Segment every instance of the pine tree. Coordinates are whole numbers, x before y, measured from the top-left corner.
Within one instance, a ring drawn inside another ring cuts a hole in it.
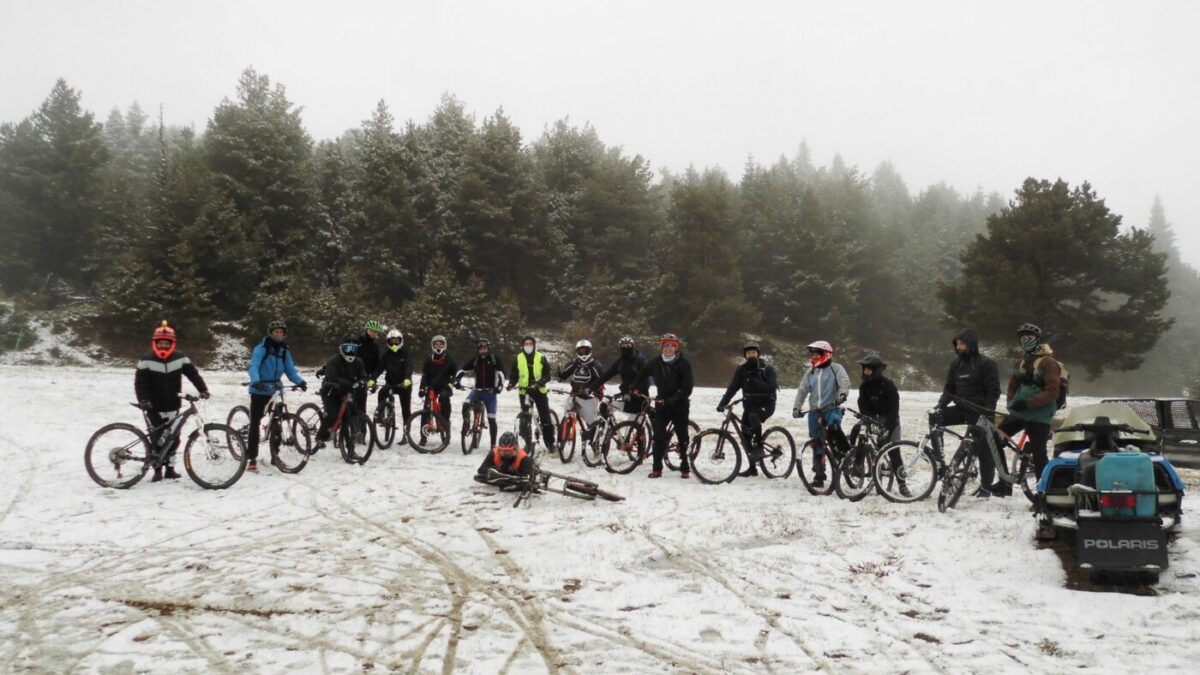
[[[418,281],[421,248],[419,242],[420,236],[411,202],[411,193],[403,161],[403,148],[400,136],[394,131],[394,120],[385,102],[381,100],[370,118],[365,121],[359,138],[357,192],[362,203],[362,220],[352,226],[348,260],[362,269],[364,282],[388,304],[396,304],[412,296]]]

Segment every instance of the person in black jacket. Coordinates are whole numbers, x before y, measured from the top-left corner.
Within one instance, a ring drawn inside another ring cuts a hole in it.
[[[668,438],[667,425],[673,422],[680,449],[688,447],[690,400],[694,385],[693,375],[690,363],[680,352],[681,341],[673,334],[665,334],[660,339],[661,354],[650,360],[637,378],[652,377],[657,391],[653,398],[654,409],[653,428],[654,437],[653,450],[653,466],[649,478],[661,478]],[[681,455],[681,478],[690,478],[690,469],[686,449]]]
[[[432,354],[424,361],[419,392],[423,406],[428,393],[433,392],[438,396],[441,413],[445,419],[447,425],[446,434],[451,433],[451,400],[454,377],[458,371],[457,362],[447,353],[447,341],[443,335],[435,335],[431,341]],[[427,414],[422,419],[422,425],[428,424]]]
[[[968,328],[955,336],[952,343],[956,352],[956,358],[950,365],[943,391],[934,414],[939,416],[934,420],[945,426],[965,424],[970,426],[967,432],[972,434],[979,412],[960,405],[951,397],[959,397],[987,410],[994,410],[1001,392],[997,365],[994,360],[980,353],[976,333]],[[941,435],[935,435],[933,441],[939,452],[943,451]],[[986,488],[981,487],[974,495],[980,497],[991,496]],[[986,452],[985,443],[975,443],[978,450]]]
[[[497,393],[503,390],[505,380],[500,360],[492,353],[490,339],[479,339],[476,344],[477,348],[476,356],[467,362],[454,378],[454,387],[462,389],[460,382],[465,373],[473,373],[475,381],[474,387],[468,394],[462,406],[463,428],[467,429],[471,423],[471,404],[477,400],[482,400],[486,411],[491,445],[495,447],[497,436]]]
[[[325,412],[320,424],[317,435],[317,448],[321,448],[330,436],[330,428],[337,417],[344,397],[364,387],[369,377],[363,363],[357,356],[359,346],[356,335],[351,334],[344,337],[335,356],[331,357],[319,371],[323,378],[320,394]]]
[[[209,391],[198,371],[187,356],[176,349],[177,341],[174,329],[164,320],[152,335],[152,350],[142,355],[137,364],[134,383],[135,393],[139,406],[145,413],[150,430],[165,424],[178,416],[181,405],[179,395],[181,391],[183,375],[187,377],[203,399],[209,398]],[[152,481],[158,481],[163,478],[176,479],[180,477],[173,466],[178,443],[176,438],[167,457],[165,473],[161,467],[155,467]],[[169,426],[151,434],[151,442],[157,444],[166,442],[171,436]]]
[[[409,349],[404,343],[404,337],[400,330],[392,328],[386,335],[386,349],[382,352],[376,369],[370,373],[370,379],[377,382],[382,374],[384,382],[378,393],[377,411],[387,397],[395,395],[399,398],[401,411],[400,420],[407,420],[411,412],[411,400],[413,367]]]
[[[366,322],[363,334],[357,337],[356,341],[358,345],[357,360],[361,361],[369,377],[373,376],[377,371],[381,357],[381,350],[377,341],[382,327],[378,321],[371,320]],[[365,414],[367,410],[367,389],[359,388],[354,393],[355,403],[359,410]]]
[[[744,477],[757,476],[757,460],[762,454],[762,424],[773,415],[776,403],[776,393],[779,387],[775,369],[761,358],[760,345],[755,341],[748,341],[743,347],[744,362],[736,368],[731,381],[717,408],[717,413],[723,413],[738,391],[742,391],[743,407],[741,421],[744,445],[750,460],[750,467],[739,474]]]
[[[619,342],[620,356],[610,367],[601,374],[600,379],[602,383],[607,382],[619,373],[621,380],[619,387],[621,407],[621,411],[628,416],[634,416],[641,412],[644,406],[644,398],[631,396],[631,392],[635,390],[646,392],[653,383],[649,376],[641,380],[637,379],[647,363],[646,357],[635,348],[634,339],[630,336],[623,336]]]
[[[590,443],[594,430],[594,426],[599,414],[599,397],[603,392],[602,365],[593,358],[591,341],[582,338],[575,345],[576,357],[557,376],[560,381],[569,380],[571,390],[564,407],[562,419],[573,409],[577,409],[579,417],[585,424],[582,434],[584,444]]]
[[[872,353],[859,360],[862,376],[857,403],[860,412],[881,421],[885,429],[885,444],[901,440],[899,409],[899,392],[893,381],[883,375],[887,365],[878,354]],[[893,471],[899,469],[903,461],[898,449],[888,453]],[[897,487],[903,496],[909,496],[905,478],[898,475]],[[855,470],[861,474],[867,468],[860,462],[856,462]]]

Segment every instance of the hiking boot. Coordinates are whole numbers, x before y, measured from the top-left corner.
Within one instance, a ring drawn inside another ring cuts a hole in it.
[[[158,482],[162,480],[162,467],[155,467],[153,470],[153,474],[150,482]]]
[[[257,461],[253,459],[248,460],[246,471],[251,472],[257,473],[258,471]]]
[[[816,474],[812,482],[812,487],[817,488],[823,488],[825,484],[825,478],[826,478],[824,474]]]
[[[167,479],[179,479],[181,476],[175,469],[173,466],[167,465],[163,471],[162,476]]]
[[[680,477],[683,479],[690,479],[690,472],[685,469],[681,471]]]
[[[899,483],[898,487],[898,491],[901,496],[905,498],[911,498],[912,494],[905,483]]]
[[[747,469],[739,473],[739,477],[753,477],[758,475],[758,471],[756,465],[752,465]]]
[[[974,498],[985,499],[991,498],[993,496],[992,492],[988,489],[984,487],[979,487],[972,495]]]
[[[648,477],[654,479],[661,478],[662,474],[662,470],[655,470],[651,471]]]
[[[1007,497],[1012,496],[1013,491],[1011,485],[1002,481],[998,481],[989,488],[992,494],[999,497]]]

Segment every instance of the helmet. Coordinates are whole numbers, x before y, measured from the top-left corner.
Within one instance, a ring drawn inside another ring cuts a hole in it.
[[[831,354],[835,351],[829,342],[822,340],[818,340],[806,346],[809,351],[816,351],[825,352]]]
[[[351,363],[355,360],[359,346],[356,335],[348,334],[343,338],[339,347],[339,353],[346,362]]]
[[[161,359],[165,359],[171,356],[176,348],[176,334],[173,328],[169,326],[167,321],[163,320],[160,326],[155,329],[152,338],[152,348],[156,356]],[[170,345],[167,349],[160,348],[158,344],[161,341],[169,341]]]
[[[398,329],[390,329],[386,336],[386,342],[389,349],[394,352],[397,352],[403,344],[403,334]]]
[[[476,341],[476,347],[477,351],[483,347],[487,347],[490,351],[491,347],[491,343],[489,339],[481,338]]]
[[[518,437],[513,431],[507,431],[500,436],[497,445],[497,449],[503,454],[510,454],[515,453],[518,447]]]
[[[444,335],[436,335],[429,341],[435,355],[440,355],[446,352],[447,341]],[[442,347],[440,350],[435,346],[437,342],[442,342]]]
[[[1017,333],[1019,335],[1032,335],[1037,337],[1040,339],[1042,336],[1042,329],[1037,325],[1030,323],[1024,323],[1018,328]]]
[[[380,333],[383,329],[382,325],[376,320],[370,320],[365,323],[364,330],[372,330]]]
[[[745,342],[742,348],[743,355],[746,351],[753,350],[757,351],[761,353],[761,349],[760,345],[757,341],[752,340]]]
[[[592,343],[586,339],[580,339],[575,346],[575,353],[586,363],[592,361]]]
[[[268,322],[268,333],[276,329],[280,329],[287,330],[287,325],[285,321],[278,319]]]
[[[859,364],[864,367],[869,367],[877,371],[884,369],[887,365],[885,361],[877,354],[872,352],[867,355],[858,361]]]
[[[677,349],[682,345],[678,337],[672,333],[666,333],[661,336],[659,341],[660,345],[673,344]]]
[[[635,346],[634,339],[632,336],[628,335],[621,337],[618,343],[619,348],[623,348],[627,347],[631,348]]]

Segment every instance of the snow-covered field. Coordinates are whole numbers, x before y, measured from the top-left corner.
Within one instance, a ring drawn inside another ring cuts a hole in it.
[[[1059,557],[1033,543],[1034,523],[1024,499],[965,501],[958,510],[942,516],[931,502],[899,507],[874,497],[857,504],[807,496],[798,480],[740,479],[724,487],[679,480],[676,473],[650,482],[646,468],[623,478],[574,464],[566,470],[592,478],[627,497],[625,503],[581,502],[552,495],[537,497],[530,509],[512,509],[512,495],[497,495],[469,480],[481,457],[461,455],[456,442],[440,456],[420,456],[405,448],[377,452],[366,466],[347,466],[330,450],[321,451],[300,475],[287,476],[266,468],[224,492],[206,492],[187,480],[141,483],[128,492],[100,489],[82,467],[83,448],[91,432],[110,421],[132,421],[132,370],[0,367],[0,670],[19,672],[461,672],[476,673],[957,672],[1056,672],[1117,667],[1195,672],[1200,640],[1200,552],[1196,519],[1187,518],[1155,596],[1068,591]],[[214,419],[244,399],[240,373],[209,373]],[[905,437],[917,437],[933,394],[905,393]],[[717,390],[702,390],[692,408],[702,427],[716,422]],[[511,426],[517,402],[512,394],[502,397],[501,427]],[[801,424],[788,420],[798,439],[805,435]]]

